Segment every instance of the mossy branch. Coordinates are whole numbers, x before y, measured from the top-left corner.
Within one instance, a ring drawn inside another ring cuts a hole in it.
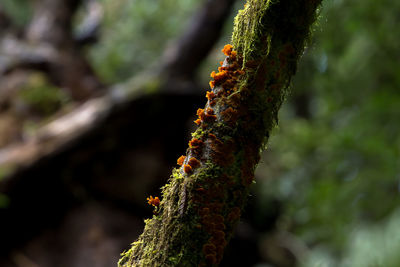
[[[232,234],[234,227],[237,223],[254,177],[254,171],[260,157],[260,152],[267,141],[271,130],[277,122],[277,114],[287,91],[290,81],[296,70],[297,62],[304,49],[321,0],[249,0],[244,9],[240,11],[236,18],[232,41],[233,46],[227,45],[223,50],[227,58],[222,62],[218,73],[212,72],[211,90],[206,95],[208,100],[204,109],[199,109],[197,113],[199,118],[195,121],[199,126],[189,144],[186,155],[178,159],[179,168],[175,169],[168,184],[164,186],[161,203],[150,201],[156,208],[156,215],[146,221],[146,225],[143,233],[129,251],[125,252],[119,262],[119,266],[217,266],[222,258],[224,249]]]

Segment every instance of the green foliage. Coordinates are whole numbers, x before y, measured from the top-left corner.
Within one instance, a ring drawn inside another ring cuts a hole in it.
[[[4,8],[4,9],[9,16],[13,19],[16,24],[21,26],[22,25],[26,24],[29,20],[32,14],[32,12],[31,8],[29,4],[31,1],[25,0],[2,0],[0,4],[0,7]]]
[[[97,71],[106,81],[111,83],[120,82],[128,78],[141,71],[155,67],[160,56],[164,49],[172,38],[177,37],[185,28],[187,20],[197,7],[199,1],[189,0],[164,0],[160,1],[152,0],[102,0],[105,12],[105,19],[102,28],[102,38],[97,46],[90,52],[92,61]]]
[[[329,256],[324,249],[319,247],[315,249],[311,255],[301,266],[308,267],[320,266],[327,267],[333,266],[350,267],[396,267],[400,265],[400,257],[398,252],[400,249],[400,237],[398,227],[400,220],[400,211],[397,209],[391,216],[381,223],[372,225],[362,225],[349,234],[349,241],[344,248],[343,258],[338,262],[334,262]]]
[[[363,226],[352,233],[350,242],[346,250],[344,258],[341,263],[341,266],[346,267],[382,266],[389,267],[395,267],[400,265],[400,256],[398,252],[400,251],[400,237],[398,227],[400,223],[400,210],[396,210],[386,221],[376,225]]]
[[[357,263],[364,262],[361,255],[367,255],[377,247],[376,243],[385,236],[379,230],[369,234],[370,229],[379,228],[380,222],[390,216],[400,204],[399,186],[400,126],[398,122],[400,115],[398,89],[400,85],[398,57],[398,49],[395,44],[399,41],[400,29],[394,26],[399,22],[400,3],[385,1],[378,2],[370,0],[361,2],[327,0],[323,9],[320,28],[314,34],[317,45],[309,48],[299,68],[299,72],[294,82],[293,99],[300,94],[306,94],[310,100],[311,118],[296,117],[296,105],[308,105],[293,101],[284,107],[281,117],[279,133],[271,140],[270,149],[258,171],[260,192],[265,198],[273,196],[287,204],[283,218],[292,218],[279,226],[295,233],[312,248],[311,258],[316,260],[306,266],[337,266],[343,255],[347,263],[339,266],[400,266],[400,261],[393,265],[380,263],[373,265]],[[361,225],[371,225],[354,236],[350,234]],[[360,238],[366,243],[363,248],[351,245]],[[392,229],[392,236],[400,236],[400,230]],[[315,262],[324,262],[319,265]]]

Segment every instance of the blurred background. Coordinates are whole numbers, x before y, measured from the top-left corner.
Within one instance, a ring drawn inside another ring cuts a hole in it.
[[[146,197],[160,195],[160,187],[165,184],[177,159],[186,149],[197,108],[204,105],[210,72],[216,69],[223,56],[220,50],[230,39],[234,15],[245,3],[240,0],[1,0],[0,8],[0,267],[115,266],[121,252],[142,233],[143,219],[152,216],[152,209],[146,202]],[[294,266],[372,266],[393,267],[400,266],[400,115],[400,50],[400,1],[324,0],[319,19],[292,83],[290,95],[281,110],[279,127],[275,129],[256,173],[256,179],[244,215],[227,249],[221,266],[287,267]]]

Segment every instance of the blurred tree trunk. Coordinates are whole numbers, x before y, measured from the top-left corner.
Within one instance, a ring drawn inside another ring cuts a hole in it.
[[[82,44],[87,43],[87,39],[93,38],[95,36],[74,36],[73,29],[73,18],[76,12],[84,1],[78,0],[36,0],[32,2],[33,14],[32,18],[24,28],[19,30],[0,8],[0,54],[5,58],[0,64],[0,76],[6,79],[8,74],[16,70],[39,70],[45,73],[53,84],[65,90],[71,99],[78,102],[83,102],[93,97],[104,93],[104,86],[100,80],[93,71],[82,50]]]
[[[259,0],[249,0],[236,18],[232,39],[233,48],[229,44],[222,50],[227,56],[218,73],[211,73],[214,80],[210,82],[212,90],[206,94],[208,99],[205,109],[198,109],[199,118],[196,122],[199,126],[192,136],[187,153],[178,160],[178,164],[183,166],[174,170],[169,183],[164,186],[161,204],[151,199],[148,201],[155,206],[154,217],[146,221],[144,232],[120,260],[119,266],[217,266],[221,260],[224,249],[232,234],[234,227],[238,221],[250,187],[253,182],[254,170],[259,160],[261,150],[267,141],[271,130],[277,122],[277,113],[285,97],[291,78],[295,73],[298,59],[302,53],[312,25],[316,17],[316,9],[322,0],[283,0],[279,1]]]
[[[79,101],[83,101],[87,100],[98,92],[103,86],[99,79],[94,73],[86,59],[79,49],[79,44],[73,35],[72,26],[72,18],[78,8],[81,4],[82,0],[36,0],[34,3],[34,13],[33,18],[27,29],[27,41],[33,44],[52,47],[57,52],[51,62],[51,66],[48,70],[50,76],[55,83],[62,88],[65,88],[73,99]]]

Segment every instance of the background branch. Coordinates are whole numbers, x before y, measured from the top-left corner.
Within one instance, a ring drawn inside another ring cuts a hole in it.
[[[57,52],[57,55],[48,61],[49,67],[47,72],[51,80],[58,86],[67,90],[72,99],[79,101],[84,101],[100,91],[104,88],[101,81],[94,73],[91,67],[80,50],[72,32],[72,19],[75,12],[82,2],[79,0],[74,0],[70,1],[66,0],[35,0],[32,19],[27,28],[26,35],[28,44],[34,44],[40,46],[50,46],[53,50]]]
[[[232,10],[232,6],[235,0],[210,0],[205,2],[205,4],[200,11],[196,13],[189,26],[184,33],[175,44],[165,51],[164,56],[164,62],[165,66],[163,68],[166,75],[174,78],[181,77],[189,78],[194,76],[194,74],[200,64],[213,47],[216,41],[220,37],[224,23]]]
[[[73,195],[77,190],[89,194],[96,192],[96,197],[119,203],[123,206],[140,210],[144,192],[158,186],[165,177],[179,150],[184,149],[187,131],[187,121],[192,120],[193,106],[200,104],[202,98],[199,94],[201,86],[190,77],[191,83],[182,83],[176,79],[166,81],[164,73],[172,68],[165,65],[156,75],[143,74],[125,83],[110,87],[104,95],[87,101],[67,114],[60,116],[39,129],[35,135],[25,138],[23,142],[10,145],[0,150],[0,168],[1,172],[0,191],[16,201],[6,210],[0,210],[0,217],[4,218],[0,235],[6,239],[14,239],[14,243],[8,243],[6,248],[2,248],[3,254],[18,244],[22,244],[37,233],[44,227],[43,220],[53,224],[65,212],[81,201],[79,196]],[[57,48],[49,41],[45,46],[39,37],[32,37],[34,41],[29,46],[22,41],[13,39],[13,46],[17,48],[13,63],[2,73],[10,73],[23,66],[27,66],[26,62],[43,62],[44,69],[54,68],[54,62],[59,56]],[[155,168],[158,172],[142,177],[147,173],[134,165],[144,159],[147,149],[152,151],[151,157],[167,158],[168,162],[155,161],[162,165]],[[17,222],[23,222],[29,219],[31,223],[24,229],[31,234],[20,236],[13,230],[20,227],[10,227]],[[215,31],[220,32],[220,24],[207,27],[199,25],[197,16],[191,22],[189,28],[194,24],[215,36]],[[91,177],[100,177],[96,170],[100,165],[106,168],[102,170],[104,181],[97,180],[92,182]],[[165,135],[163,130],[172,127],[181,134]],[[172,123],[168,119],[172,114],[184,114]],[[177,55],[178,61],[188,60],[189,54]],[[154,148],[154,142],[167,139],[160,143],[168,145]],[[178,93],[168,89],[178,87],[184,90]],[[115,164],[127,163],[117,168],[121,174],[115,172]],[[153,94],[145,94],[149,87],[157,92]],[[194,74],[198,64],[193,64],[190,72]],[[209,44],[202,53],[206,53],[211,49]],[[225,20],[227,11],[219,13]],[[33,199],[28,204],[22,200],[27,198]],[[45,200],[50,197],[54,200],[50,203]],[[165,122],[155,124],[148,121]],[[198,39],[192,30],[192,37]],[[56,208],[60,213],[51,212]],[[211,42],[216,42],[218,38],[213,38]],[[132,188],[136,188],[137,192],[132,192]],[[200,31],[201,36],[206,33]],[[7,51],[5,46],[2,51]],[[174,108],[168,106],[172,104]]]

